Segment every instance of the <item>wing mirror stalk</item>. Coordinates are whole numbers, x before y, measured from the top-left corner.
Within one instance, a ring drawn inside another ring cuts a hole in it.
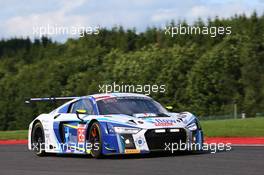
[[[79,114],[86,114],[88,112],[85,110],[77,110],[76,113],[77,118],[82,122],[83,122],[85,121],[81,118],[80,118]]]

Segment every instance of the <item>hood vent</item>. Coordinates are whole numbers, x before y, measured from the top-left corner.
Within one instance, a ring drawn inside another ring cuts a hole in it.
[[[133,120],[128,120],[129,121],[126,123],[131,124],[137,125],[137,123]]]

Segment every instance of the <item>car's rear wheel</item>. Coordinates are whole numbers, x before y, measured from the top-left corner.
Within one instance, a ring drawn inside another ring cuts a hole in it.
[[[44,156],[45,154],[45,140],[44,131],[41,123],[39,122],[35,124],[32,131],[32,137],[31,135],[32,139],[31,137],[32,143],[32,149],[38,157],[39,156]]]
[[[98,122],[94,122],[91,126],[89,130],[89,142],[91,145],[91,155],[96,158],[101,158],[102,156],[102,144],[101,135],[100,124]]]

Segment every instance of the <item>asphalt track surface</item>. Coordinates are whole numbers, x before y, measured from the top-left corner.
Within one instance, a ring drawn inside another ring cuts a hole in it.
[[[102,159],[94,159],[88,156],[74,156],[50,155],[46,157],[38,157],[27,150],[26,145],[0,145],[0,175],[51,175],[55,174],[64,175],[93,174],[98,175],[144,175],[151,175],[158,174],[167,175],[172,174],[176,175],[181,174],[208,175],[206,174],[219,175],[227,174],[238,175],[264,175],[264,147],[232,147],[232,151],[222,152],[218,152],[214,154],[209,153],[193,154],[179,153],[175,155],[170,155],[152,154],[144,156],[123,156],[119,157],[113,156]]]

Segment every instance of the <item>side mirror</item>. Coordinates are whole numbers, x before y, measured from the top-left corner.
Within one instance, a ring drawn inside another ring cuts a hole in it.
[[[172,110],[174,108],[171,106],[166,106],[165,108],[169,110]]]
[[[80,118],[79,114],[86,114],[88,112],[84,109],[80,109],[76,111],[77,118],[83,122],[83,120],[84,119]]]
[[[76,111],[76,113],[81,114],[86,114],[87,112],[88,111],[84,109],[80,109]]]

